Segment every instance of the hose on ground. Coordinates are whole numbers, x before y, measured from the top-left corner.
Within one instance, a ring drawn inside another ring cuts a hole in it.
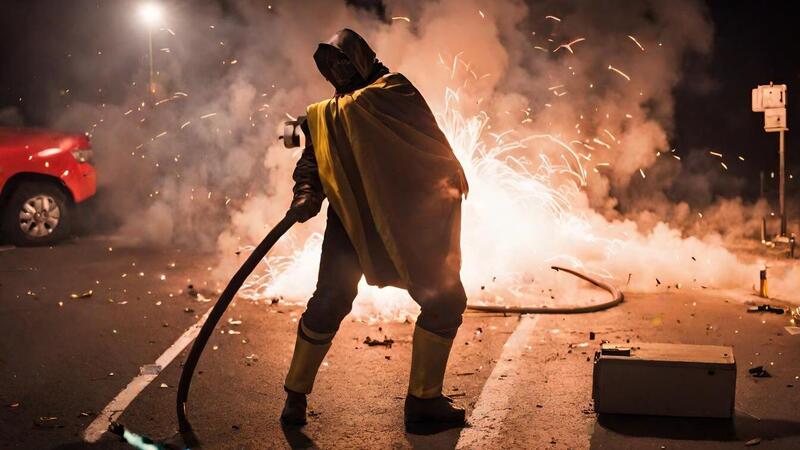
[[[610,293],[612,297],[611,300],[601,303],[582,306],[554,307],[532,307],[468,304],[467,309],[475,311],[502,313],[535,314],[573,314],[588,313],[600,311],[619,305],[623,301],[624,296],[620,290],[614,286],[601,280],[598,280],[575,270],[557,266],[551,266],[552,270],[563,271],[582,279]]]
[[[237,292],[249,276],[278,240],[296,223],[296,219],[288,213],[268,234],[253,251],[231,279],[204,323],[184,363],[177,391],[176,407],[180,431],[185,432],[192,430],[187,418],[187,408],[188,394],[193,374],[204,349],[217,324]]]

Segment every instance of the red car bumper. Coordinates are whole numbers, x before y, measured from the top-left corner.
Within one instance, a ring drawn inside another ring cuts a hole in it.
[[[96,173],[95,169],[91,164],[85,163],[75,163],[76,170],[69,172],[66,176],[62,176],[62,180],[70,191],[72,192],[75,203],[79,203],[87,199],[96,193]]]

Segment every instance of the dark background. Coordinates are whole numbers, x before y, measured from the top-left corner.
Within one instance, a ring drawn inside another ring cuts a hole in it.
[[[797,56],[796,22],[789,10],[790,2],[775,2],[707,0],[706,4],[714,26],[714,45],[710,56],[686,58],[683,79],[676,89],[676,126],[671,144],[685,157],[690,153],[717,151],[725,153],[728,161],[737,160],[723,176],[735,178],[735,182],[715,183],[715,195],[730,196],[741,195],[751,200],[759,194],[759,171],[766,171],[769,190],[774,190],[776,181],[769,178],[769,173],[777,169],[777,134],[763,132],[763,114],[751,112],[751,88],[770,81],[789,85],[788,124],[793,125],[793,114],[800,106],[793,89],[800,74],[800,61]],[[17,120],[28,126],[51,126],[56,112],[76,99],[100,102],[122,100],[130,85],[141,73],[131,69],[143,67],[144,51],[115,54],[114,49],[130,48],[130,39],[143,39],[142,29],[123,12],[131,10],[138,2],[131,1],[103,2],[95,0],[47,1],[37,0],[4,0],[0,17],[0,121]],[[800,159],[795,156],[796,140],[790,130],[786,138],[787,161],[790,174]],[[99,80],[115,80],[106,86],[90,86],[84,82],[87,71],[100,72]],[[350,0],[351,4],[383,14],[379,0]],[[193,8],[191,0],[170,1],[171,8]],[[796,180],[788,179],[789,192],[795,191]],[[746,162],[740,164],[734,155],[744,155]],[[224,7],[226,0],[213,0]],[[711,170],[712,162],[701,170]],[[10,113],[15,106],[20,114]]]

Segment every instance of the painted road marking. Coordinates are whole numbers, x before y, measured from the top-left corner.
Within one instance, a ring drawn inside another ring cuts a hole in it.
[[[515,377],[530,338],[538,320],[538,316],[522,315],[516,329],[504,345],[501,355],[484,386],[469,419],[470,427],[464,428],[461,433],[456,448],[461,449],[492,448],[501,431],[503,422],[510,408],[509,403],[512,397]]]
[[[167,367],[174,359],[181,352],[197,337],[212,308],[210,308],[199,320],[189,328],[151,365],[144,366],[138,375],[132,379],[129,383],[102,411],[84,432],[84,441],[91,443],[97,442],[107,430],[109,424],[121,415],[130,404],[152,381],[156,379],[160,371]]]

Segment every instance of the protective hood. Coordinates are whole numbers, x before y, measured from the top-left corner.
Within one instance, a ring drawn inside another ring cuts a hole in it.
[[[320,43],[314,55],[314,59],[320,72],[335,88],[337,93],[351,92],[364,87],[370,84],[388,72],[387,68],[376,58],[376,54],[359,34],[352,30],[345,28],[336,33],[328,41]]]

